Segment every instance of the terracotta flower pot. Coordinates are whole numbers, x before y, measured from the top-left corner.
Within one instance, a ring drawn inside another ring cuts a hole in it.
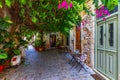
[[[39,47],[35,47],[35,50],[38,51],[39,51]]]
[[[39,46],[39,51],[45,51],[45,47],[41,46],[40,48]]]
[[[39,51],[43,51],[43,48],[41,47],[39,47]]]

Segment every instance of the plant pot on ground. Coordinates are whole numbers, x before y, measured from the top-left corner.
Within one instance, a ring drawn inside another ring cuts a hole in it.
[[[14,55],[11,59],[11,66],[16,66],[20,64],[21,62],[21,51],[18,49],[17,49],[13,51],[14,53]]]
[[[35,40],[35,49],[38,51],[44,51],[45,49],[45,42],[41,40]]]

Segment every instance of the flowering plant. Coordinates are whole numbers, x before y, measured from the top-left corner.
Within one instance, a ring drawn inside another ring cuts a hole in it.
[[[96,16],[97,18],[101,18],[105,16],[110,15],[109,10],[104,7],[106,6],[102,6],[101,8],[96,10]],[[103,18],[103,20],[106,20],[106,18]]]
[[[68,7],[72,8],[73,6],[72,2],[69,3],[65,0],[60,4],[58,4],[58,9],[59,9],[63,8],[68,9]]]

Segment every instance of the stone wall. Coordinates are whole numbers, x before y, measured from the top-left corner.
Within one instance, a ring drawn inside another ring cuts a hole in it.
[[[82,27],[81,30],[81,43],[82,49],[82,53],[87,53],[88,56],[87,61],[87,65],[91,67],[93,67],[93,65],[92,61],[95,62],[91,59],[95,57],[93,57],[94,53],[94,23],[93,16],[87,16],[83,19],[87,22],[85,24],[80,27]]]
[[[84,12],[81,12],[82,18],[84,22],[84,23],[85,24],[81,23],[81,47],[82,53],[87,53],[88,57],[86,62],[88,66],[92,67],[93,69],[94,67],[94,32],[95,20],[95,16],[88,15]],[[88,0],[87,3],[87,7],[91,10],[94,15],[95,13],[94,9],[95,11],[95,9],[93,4],[91,3],[93,3],[92,0]]]

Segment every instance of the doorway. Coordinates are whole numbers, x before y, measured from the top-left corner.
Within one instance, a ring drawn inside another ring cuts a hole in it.
[[[81,30],[76,28],[76,49],[80,50],[81,52]]]
[[[100,72],[105,75],[112,80],[117,80],[117,74],[116,76],[117,70],[117,57],[118,53],[117,48],[117,16],[112,16],[112,17],[108,19],[105,21],[103,21],[97,22],[96,33],[97,33],[96,37],[97,41],[96,45],[97,44],[95,57],[96,65],[97,63],[96,69]]]
[[[55,47],[56,45],[56,35],[50,35],[50,47]]]

